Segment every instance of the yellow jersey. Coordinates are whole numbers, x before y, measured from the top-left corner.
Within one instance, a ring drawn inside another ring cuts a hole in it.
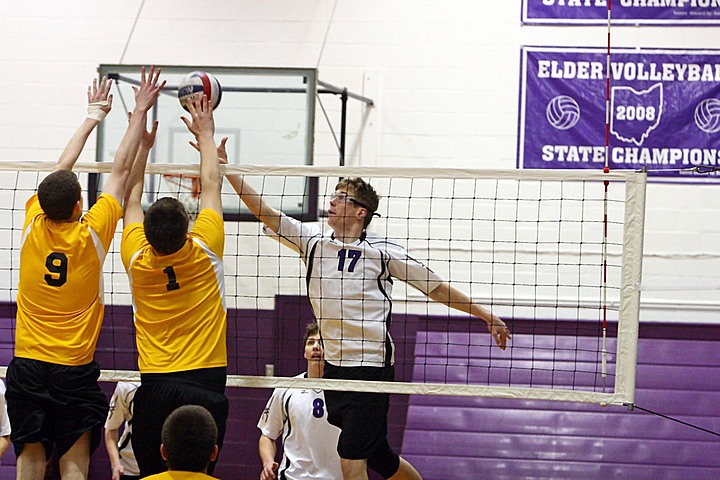
[[[212,477],[204,473],[198,472],[176,471],[167,471],[162,473],[153,475],[145,478],[148,480],[219,480],[214,477]]]
[[[122,215],[122,208],[115,198],[103,193],[96,203],[78,222],[56,222],[48,219],[43,212],[36,194],[28,200],[21,244],[17,306],[15,356],[70,366],[83,365],[92,362],[104,314],[103,264],[118,222]]]
[[[140,373],[166,373],[227,366],[227,349],[226,342],[227,314],[224,295],[224,270],[223,266],[224,226],[222,217],[212,209],[202,209],[185,244],[179,251],[169,255],[159,255],[147,241],[142,224],[136,223],[126,226],[122,234],[121,252],[122,260],[129,277],[132,294]]]

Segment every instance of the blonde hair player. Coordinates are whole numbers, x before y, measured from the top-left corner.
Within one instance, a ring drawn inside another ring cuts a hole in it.
[[[307,267],[308,293],[319,326],[325,352],[324,378],[355,380],[394,381],[394,346],[389,333],[389,321],[391,314],[393,278],[403,280],[424,293],[431,299],[475,316],[486,322],[496,344],[503,350],[511,337],[508,328],[500,318],[452,286],[412,256],[399,244],[366,231],[378,207],[379,198],[372,186],[360,178],[345,178],[338,183],[329,204],[327,224],[331,229],[323,233],[317,224],[300,222],[272,208],[241,176],[233,175],[228,180],[252,213],[266,225],[265,232],[292,248],[300,254]],[[388,394],[333,391],[325,391],[329,422],[341,428],[338,446],[344,480],[367,479],[367,468],[394,480],[422,478],[417,471],[390,448],[387,439]]]

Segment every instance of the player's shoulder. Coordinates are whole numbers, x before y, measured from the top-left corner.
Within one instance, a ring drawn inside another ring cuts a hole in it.
[[[365,232],[365,242],[374,248],[385,250],[392,249],[406,249],[400,243],[394,240],[377,234],[372,232]]]

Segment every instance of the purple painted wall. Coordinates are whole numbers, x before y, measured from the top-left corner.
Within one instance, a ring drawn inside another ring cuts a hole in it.
[[[390,416],[390,443],[416,466],[425,479],[570,479],[720,479],[719,438],[639,411],[629,412],[622,408],[577,404],[497,399],[393,395]],[[716,431],[720,430],[720,327],[699,327],[644,324],[641,330],[637,386],[637,404]],[[231,361],[230,374],[261,374],[269,362],[275,365],[277,375],[290,376],[304,369],[300,341],[305,324],[313,319],[306,298],[279,297],[274,311],[229,311],[228,345]],[[259,471],[256,422],[270,394],[270,390],[229,388],[230,412],[226,441],[215,475],[226,480],[256,479]],[[96,358],[104,369],[136,369],[136,355],[129,307],[108,307]],[[439,330],[441,323],[430,318],[410,316],[394,318],[393,335],[397,344],[398,379],[411,379],[416,355],[437,355],[431,349],[415,347],[417,338],[458,333]],[[0,363],[6,366],[12,356],[14,305],[0,305]],[[108,463],[103,447],[92,456],[91,479],[107,479]],[[527,321],[513,324],[514,342],[520,342],[524,333],[557,335],[558,327],[546,332]],[[0,480],[15,478],[14,455],[9,452],[1,459]],[[590,325],[579,334],[590,337],[597,325]],[[473,330],[473,335],[487,336],[481,325]],[[102,386],[109,396],[114,385],[108,384]]]
[[[305,297],[278,297],[274,311],[244,311],[232,310],[228,312],[228,355],[231,360],[228,369],[229,374],[262,375],[266,364],[274,364],[277,376],[292,376],[306,369],[306,364],[302,357],[302,338],[306,324],[314,320],[310,306]],[[230,412],[224,446],[214,476],[228,480],[259,478],[260,466],[257,445],[259,434],[256,423],[271,393],[270,389],[228,388],[226,392],[230,402]],[[137,355],[130,306],[107,306],[105,318],[96,352],[96,359],[103,369],[137,370]],[[0,304],[0,364],[7,365],[11,359],[13,350],[15,305]],[[398,396],[392,399],[389,430],[390,444],[399,452],[404,431],[408,396]],[[408,358],[404,363],[412,364],[417,321],[408,321],[403,325],[398,319],[399,328],[394,328],[393,333],[401,346],[395,356],[399,359]],[[90,479],[108,479],[109,466],[103,445],[91,457]],[[0,461],[0,480],[15,479],[15,456],[9,451]],[[109,398],[114,388],[113,382],[101,385]],[[412,373],[410,369],[398,372],[398,378],[409,379]],[[406,331],[410,344],[404,347]],[[59,475],[53,474],[49,478],[58,479]]]
[[[623,480],[720,479],[720,438],[636,409],[631,412],[622,407],[604,407],[588,404],[481,398],[411,396],[402,450],[405,457],[416,466],[426,480],[446,480],[476,478],[509,479],[544,479]],[[643,324],[640,333],[637,374],[636,405],[698,425],[715,432],[720,432],[720,327]],[[552,340],[539,335],[538,344]],[[427,380],[432,381],[432,371],[426,371]],[[515,330],[514,341],[521,338]]]

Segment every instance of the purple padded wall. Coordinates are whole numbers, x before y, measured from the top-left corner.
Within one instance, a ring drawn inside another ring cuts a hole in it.
[[[507,479],[544,479],[623,480],[720,479],[720,438],[638,410],[630,412],[622,407],[605,407],[589,404],[482,398],[411,396],[403,445],[403,456],[413,463],[426,480],[444,480],[478,478]],[[720,327],[676,326],[643,324],[641,328],[637,373],[636,405],[699,425],[716,432],[720,431]],[[515,331],[513,342],[522,341]]]
[[[578,479],[720,479],[720,443],[717,437],[639,411],[629,412],[623,408],[578,404],[497,399],[392,395],[389,423],[391,444],[416,466],[425,479]],[[701,327],[642,324],[639,354],[636,403],[640,406],[664,413],[715,431],[720,431],[720,327]],[[249,374],[264,370],[265,363],[275,363],[277,375],[293,375],[302,368],[300,340],[305,324],[313,318],[306,299],[299,297],[278,297],[275,311],[229,311],[228,347],[239,358],[228,367],[231,373]],[[229,388],[230,414],[226,444],[215,473],[224,480],[255,479],[259,471],[256,422],[270,394],[270,390]],[[136,355],[129,307],[108,307],[96,357],[103,368],[136,369]],[[432,332],[435,337],[449,333],[433,331],[433,318],[394,317],[393,335],[398,345],[406,345],[396,353],[397,362],[413,363],[415,339]],[[12,357],[15,305],[0,304],[0,361],[5,366]],[[92,457],[90,479],[107,479],[108,463],[102,446]],[[14,454],[7,452],[0,466],[0,480],[15,479]],[[513,329],[515,343],[530,330],[528,325],[518,323]],[[409,379],[414,372],[408,367],[397,372],[398,379]],[[103,388],[109,396],[114,385],[104,384]],[[476,335],[488,336],[481,325]]]

